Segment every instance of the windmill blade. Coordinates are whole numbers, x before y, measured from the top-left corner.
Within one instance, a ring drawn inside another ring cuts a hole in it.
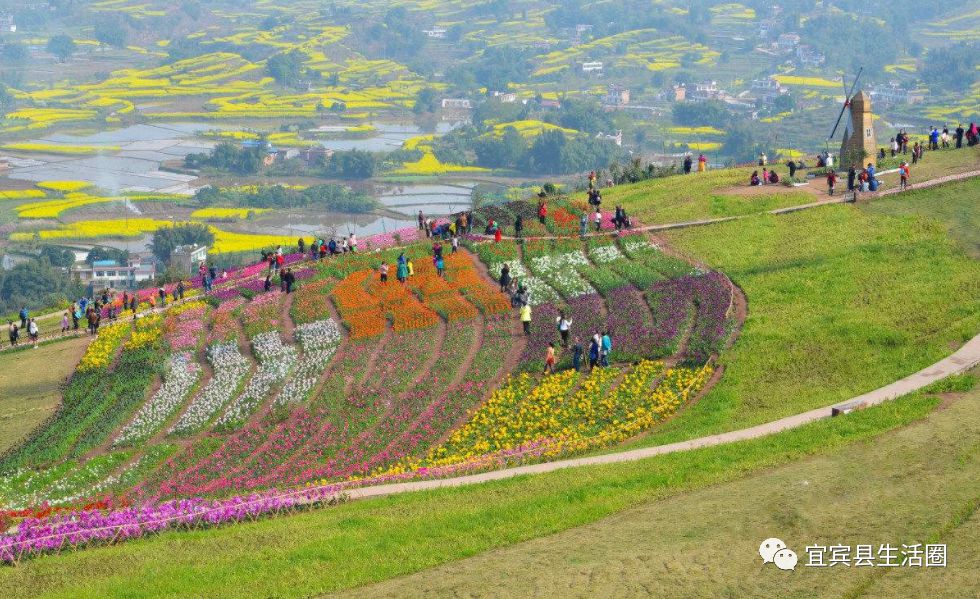
[[[828,138],[828,142],[834,137],[845,112],[849,106],[850,100],[863,72],[863,67],[861,67],[849,91],[846,91],[845,100],[834,126]],[[843,84],[843,77],[842,82]],[[845,88],[846,90],[846,83]]]

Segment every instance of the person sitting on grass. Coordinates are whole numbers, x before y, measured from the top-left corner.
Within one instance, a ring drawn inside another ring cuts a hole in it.
[[[753,171],[753,172],[750,178],[750,186],[757,186],[761,185],[761,182],[758,171]]]
[[[778,175],[775,170],[771,170],[769,173],[768,182],[771,184],[777,184],[781,181]]]

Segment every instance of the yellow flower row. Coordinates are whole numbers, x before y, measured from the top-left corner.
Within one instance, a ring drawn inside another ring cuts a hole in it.
[[[77,368],[80,373],[99,369],[107,369],[110,364],[115,353],[122,341],[132,328],[128,322],[117,322],[100,328],[99,335],[90,343]]]

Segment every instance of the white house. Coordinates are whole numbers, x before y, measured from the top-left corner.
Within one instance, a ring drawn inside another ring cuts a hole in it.
[[[469,99],[461,98],[445,98],[441,100],[441,109],[460,110],[467,110],[472,109],[472,104]]]
[[[114,260],[107,260],[95,261],[90,265],[83,263],[72,267],[72,272],[77,275],[82,284],[91,285],[95,290],[107,287],[115,289],[137,289],[140,283],[153,279],[156,273],[153,259],[144,259],[138,256],[130,259],[125,266]]]
[[[436,39],[445,39],[447,35],[447,29],[439,27],[434,27],[428,30],[423,30],[423,33],[427,35],[429,38]]]
[[[587,62],[582,62],[582,72],[587,73],[596,72],[601,73],[603,69],[603,62],[599,61],[591,61]]]

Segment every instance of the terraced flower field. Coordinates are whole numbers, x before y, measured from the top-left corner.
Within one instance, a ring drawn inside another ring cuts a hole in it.
[[[643,235],[608,236],[582,241],[577,238],[496,244],[471,236],[468,251],[445,255],[445,273],[437,272],[427,242],[302,264],[303,255],[288,256],[287,264],[301,275],[296,293],[262,292],[263,264],[236,271],[209,296],[178,305],[159,315],[111,324],[91,344],[65,391],[63,405],[50,419],[0,458],[0,501],[6,510],[29,510],[45,505],[74,510],[97,501],[102,505],[154,502],[328,484],[423,477],[544,459],[601,448],[627,440],[665,420],[704,388],[713,370],[711,363],[732,335],[732,288],[722,274],[701,272],[666,255]],[[559,350],[559,374],[542,377],[537,373],[546,345],[559,341],[554,319],[561,310],[571,316],[576,339],[608,332],[614,341],[608,368],[572,370],[569,350]],[[532,336],[521,335],[511,301],[485,273],[498,275],[502,259],[535,291]],[[405,281],[380,282],[376,267],[384,260],[394,265],[401,256],[412,261],[414,274]],[[523,211],[514,204],[496,210]]]

